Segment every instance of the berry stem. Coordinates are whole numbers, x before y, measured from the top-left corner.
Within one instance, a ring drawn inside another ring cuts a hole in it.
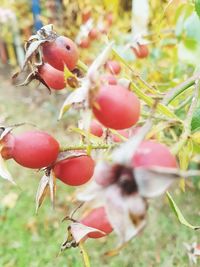
[[[78,60],[77,66],[85,72],[89,71],[88,70],[88,67],[85,63],[80,60]]]
[[[70,146],[62,147],[60,148],[60,152],[63,152],[73,150],[87,150],[89,146],[92,149],[108,149],[113,147],[117,145],[113,143],[114,144],[103,144],[91,145],[93,144],[88,145],[84,144],[76,146],[74,145],[75,146]]]

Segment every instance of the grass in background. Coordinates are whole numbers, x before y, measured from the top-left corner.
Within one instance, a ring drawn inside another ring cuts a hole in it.
[[[70,202],[70,194],[71,188],[58,181],[56,208],[53,211],[47,198],[38,215],[35,214],[35,205],[34,201],[38,183],[42,173],[20,167],[12,161],[9,161],[9,168],[19,187],[14,187],[3,180],[0,180],[0,267],[79,267],[83,266],[82,260],[79,249],[71,249],[58,256],[59,249],[62,242],[65,238],[67,226],[66,222],[62,223],[61,221],[68,211],[74,209]],[[117,256],[113,257],[105,257],[104,252],[112,249],[117,245],[117,240],[113,234],[108,238],[96,240],[88,240],[85,247],[90,257],[92,267],[106,266],[115,267],[121,266],[126,267],[168,267],[175,266],[188,267],[189,263],[186,251],[183,245],[183,241],[189,243],[199,240],[199,233],[180,225],[164,197],[162,202],[160,199],[152,200],[148,211],[149,217],[149,222],[146,228],[142,234],[131,241],[129,245]],[[7,124],[17,123],[26,121],[36,124],[40,129],[45,130],[52,134],[63,144],[69,140],[65,119],[58,123],[57,116],[60,105],[60,100],[64,98],[64,94],[56,94],[54,93],[50,96],[46,90],[36,89],[33,85],[31,89],[26,87],[18,88],[14,87],[0,78],[0,120],[5,119]],[[174,198],[188,220],[196,225],[200,225],[199,200],[199,191],[194,189],[187,189],[186,193],[181,193],[177,190],[173,192]],[[25,129],[30,129],[30,126],[24,126],[15,131],[21,131]],[[73,113],[70,120],[73,121]]]

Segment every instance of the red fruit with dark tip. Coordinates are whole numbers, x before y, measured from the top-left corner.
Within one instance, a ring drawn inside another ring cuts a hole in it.
[[[140,102],[136,95],[132,92],[126,88],[120,85],[102,85],[97,93],[93,103],[93,112],[98,121],[108,128],[112,128],[117,130],[130,128],[132,126],[138,121],[140,113]]]
[[[0,142],[0,146],[2,147],[1,150],[1,155],[5,160],[9,159],[13,157],[13,153],[15,141],[15,137],[10,133],[8,133],[8,134],[4,136]]]
[[[90,133],[91,133],[96,136],[101,137],[103,134],[103,130],[102,126],[98,121],[94,120],[91,122],[90,129]]]
[[[83,224],[89,227],[95,228],[99,230],[104,232],[106,234],[100,233],[90,233],[89,232],[88,237],[93,238],[100,238],[105,236],[109,234],[113,231],[112,227],[110,224],[104,207],[101,207],[94,209],[84,218],[80,221]]]
[[[149,141],[143,141],[137,150],[132,159],[132,163],[134,167],[145,167],[156,166],[174,168],[178,167],[177,162],[175,156],[170,152],[169,148],[165,145],[152,140],[147,140]]]
[[[55,68],[62,71],[64,70],[64,65],[66,65],[69,70],[73,70],[75,67],[78,60],[78,50],[76,45],[72,40],[68,38],[63,36],[60,36],[55,39],[55,41],[49,42],[44,43],[42,46],[43,57],[44,61],[48,63]]]
[[[112,62],[111,60],[109,61],[105,64],[105,68],[112,74],[116,74],[116,75],[120,73],[121,72],[121,68],[120,64],[116,61],[113,60]]]
[[[105,84],[116,85],[117,83],[117,79],[111,74],[103,74],[105,75],[101,75],[100,78],[101,83]]]
[[[85,156],[82,156],[66,159],[56,163],[53,169],[55,176],[67,185],[76,186],[84,184],[90,180],[93,174],[95,164],[92,158],[88,156],[84,155]]]
[[[142,58],[140,59],[147,57],[149,54],[149,50],[147,46],[148,45],[142,44],[138,44],[137,48],[133,47],[132,48],[132,49],[135,54],[137,58]]]
[[[43,65],[38,68],[39,74],[40,76],[50,88],[57,90],[60,90],[65,88],[64,73],[65,72],[56,69],[49,64],[48,63],[44,63]]]
[[[97,29],[93,28],[89,33],[89,38],[92,40],[94,40],[98,38],[99,33]]]
[[[79,45],[81,48],[88,48],[90,46],[90,42],[89,38],[86,38],[82,39]]]
[[[59,145],[58,143],[52,136],[45,132],[39,131],[29,131],[15,136],[15,139],[13,151],[13,159],[19,164],[25,167],[30,168],[37,169],[49,166],[54,163],[57,158],[59,151]]]

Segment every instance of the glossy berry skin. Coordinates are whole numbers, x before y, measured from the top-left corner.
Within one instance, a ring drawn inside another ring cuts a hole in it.
[[[43,58],[45,62],[49,63],[51,66],[61,71],[65,70],[64,69],[64,65],[66,65],[67,66],[69,70],[73,70],[75,67],[78,60],[78,50],[76,45],[72,40],[68,38],[63,36],[58,36],[55,41],[51,42],[47,42],[42,45]]]
[[[22,166],[29,168],[37,169],[49,166],[54,163],[57,158],[59,151],[59,145],[58,143],[52,136],[45,132],[39,131],[29,131],[15,136],[15,140],[13,152],[13,158],[16,162]]]
[[[96,40],[98,38],[99,34],[98,30],[94,28],[89,32],[89,38],[92,40]]]
[[[132,49],[136,56],[136,57],[141,59],[144,58],[148,57],[149,53],[149,49],[148,49],[147,45],[143,44],[144,45],[140,44],[139,44],[137,48],[133,47]]]
[[[54,68],[49,64],[48,63],[44,63],[43,65],[38,68],[39,74],[40,76],[50,88],[57,90],[61,90],[65,88],[64,73],[63,71],[58,70]]]
[[[13,153],[15,141],[15,136],[10,133],[9,133],[3,137],[3,138],[0,142],[0,146],[2,147],[1,150],[1,155],[5,160],[10,159],[13,157]]]
[[[89,47],[90,46],[90,42],[89,38],[86,38],[82,39],[79,45],[81,48],[85,48],[85,49]]]
[[[120,85],[102,85],[97,93],[93,103],[93,112],[96,118],[101,123],[108,128],[112,128],[117,130],[129,128],[135,124],[138,121],[140,113],[140,102],[136,95],[132,92],[131,92],[126,88]]]
[[[101,233],[90,233],[89,232],[88,237],[93,238],[100,238],[111,233],[113,229],[108,220],[105,209],[104,207],[100,207],[95,209],[94,209],[84,218],[80,221],[83,224],[89,227],[95,228],[104,232],[105,232],[105,234]]]
[[[91,133],[96,136],[99,137],[101,137],[103,134],[103,130],[102,126],[98,121],[94,120],[91,122],[90,129],[90,133]]]
[[[63,182],[68,185],[74,186],[78,186],[84,184],[90,180],[93,174],[95,164],[92,158],[86,155],[67,159],[66,159],[59,162],[55,164],[53,170],[55,174],[56,178],[60,179]]]
[[[132,163],[134,167],[143,167],[158,166],[163,167],[176,168],[178,167],[177,162],[175,157],[170,151],[168,147],[163,144],[156,142],[158,141],[150,140],[146,140],[148,141],[143,141],[137,150],[132,159]]]
[[[116,61],[113,60],[112,62],[111,60],[107,62],[105,66],[106,69],[110,71],[109,72],[112,74],[116,74],[117,75],[121,72],[121,68],[120,64]]]

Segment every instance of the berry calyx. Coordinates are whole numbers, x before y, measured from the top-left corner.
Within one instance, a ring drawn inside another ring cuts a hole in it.
[[[9,133],[5,135],[0,142],[1,151],[0,152],[2,157],[6,160],[11,159],[13,156],[13,152],[15,141],[15,137],[10,133]]]

